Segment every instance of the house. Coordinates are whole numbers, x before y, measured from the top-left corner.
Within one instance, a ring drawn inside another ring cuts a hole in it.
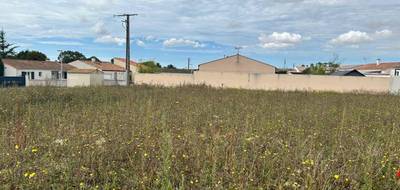
[[[377,62],[372,64],[369,64],[361,65],[353,68],[359,71],[365,75],[369,77],[390,77],[395,75],[396,74],[396,70],[400,69],[400,62],[391,62],[381,63],[380,60],[377,60]]]
[[[68,71],[67,87],[74,87],[81,86],[79,87],[86,86],[99,86],[103,85],[103,72],[97,69],[73,69]]]
[[[111,63],[119,66],[123,68],[126,68],[126,59],[124,58],[113,58],[111,61]],[[139,71],[139,64],[136,62],[131,60],[130,63],[130,69],[132,73],[138,73]]]
[[[331,74],[329,75],[334,76],[349,76],[360,77],[364,77],[366,76],[362,73],[354,69],[353,70],[343,71],[338,71]]]
[[[102,72],[103,72],[103,84],[106,85],[122,85],[126,84],[125,75],[125,70],[124,68],[114,64],[112,64],[109,62],[99,62],[95,60],[80,60],[69,63],[69,64],[79,69],[97,69]]]
[[[230,72],[251,73],[274,74],[275,74],[276,69],[277,68],[273,66],[247,57],[239,54],[236,55],[230,56],[220,59],[212,61],[202,64],[199,65],[199,71],[202,72]]]
[[[56,62],[48,61],[36,61],[28,60],[6,59],[2,59],[4,66],[4,76],[8,77],[12,77],[25,76],[27,81],[28,86],[46,85],[63,86],[67,86],[65,81],[68,77],[67,71],[74,69],[74,67],[70,65],[64,64],[60,64]],[[65,80],[61,80],[61,69],[63,71],[62,78]]]

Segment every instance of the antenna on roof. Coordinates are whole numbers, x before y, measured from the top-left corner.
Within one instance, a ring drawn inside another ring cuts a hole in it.
[[[240,50],[244,48],[240,46],[236,46],[235,49],[236,51],[237,49],[237,55],[241,54],[240,53]]]

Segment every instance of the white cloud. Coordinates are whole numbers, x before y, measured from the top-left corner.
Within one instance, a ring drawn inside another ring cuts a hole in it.
[[[373,39],[368,33],[359,31],[350,31],[348,32],[340,35],[336,38],[331,40],[330,42],[331,44],[340,45],[358,45],[358,44],[372,41]]]
[[[146,45],[145,42],[144,42],[141,40],[137,40],[136,43],[138,46],[143,47]]]
[[[106,35],[99,37],[95,39],[95,42],[102,43],[114,43],[120,45],[120,46],[124,44],[125,43],[125,39],[117,37],[114,37],[110,35]]]
[[[101,22],[97,22],[92,28],[92,30],[97,36],[95,40],[95,42],[102,43],[114,43],[120,45],[122,45],[127,41],[123,38],[122,38],[111,35],[111,32],[109,32],[104,23],[100,21]]]
[[[171,38],[164,41],[163,44],[166,47],[185,47],[202,48],[206,46],[206,45],[201,43],[197,41],[190,40],[181,38],[177,39],[178,38]]]
[[[79,42],[75,42],[61,41],[41,41],[38,43],[42,44],[51,45],[69,46],[82,46],[83,44]]]
[[[379,37],[385,38],[389,37],[393,35],[393,32],[390,30],[385,29],[385,30],[380,31],[376,31],[375,34],[378,38]]]
[[[293,33],[284,32],[282,33],[274,32],[270,35],[262,34],[258,38],[261,43],[260,46],[267,49],[277,49],[291,47],[303,41],[308,39],[310,38],[303,38],[302,35]]]

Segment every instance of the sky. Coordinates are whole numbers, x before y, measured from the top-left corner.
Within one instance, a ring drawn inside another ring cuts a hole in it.
[[[112,57],[125,57],[125,31],[120,19],[113,14],[136,13],[140,15],[131,20],[132,56],[136,61],[155,60],[163,65],[172,64],[181,68],[186,67],[188,58],[190,58],[193,69],[199,64],[230,55],[236,54],[235,47],[242,47],[241,54],[282,68],[286,58],[286,67],[333,60],[337,56],[342,64],[361,64],[374,62],[378,58],[384,61],[400,61],[400,1],[396,0],[240,0],[77,0],[0,0],[0,26],[7,34],[8,41],[19,46],[19,50],[36,50],[44,52],[52,60],[56,59],[58,54],[57,50],[69,50],[80,51],[89,57],[94,56],[108,62]]]

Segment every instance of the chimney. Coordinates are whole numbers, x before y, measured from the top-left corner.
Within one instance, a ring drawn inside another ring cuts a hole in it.
[[[381,63],[381,59],[377,59],[376,62],[376,63],[378,67]]]

